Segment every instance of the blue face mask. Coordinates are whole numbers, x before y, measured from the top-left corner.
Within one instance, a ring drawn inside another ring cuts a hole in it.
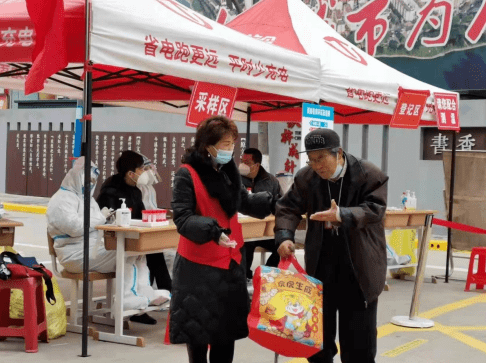
[[[213,148],[217,151],[217,155],[218,156],[214,157],[211,155],[214,161],[218,164],[226,164],[232,160],[233,156],[233,151],[231,151],[216,149],[213,145]]]

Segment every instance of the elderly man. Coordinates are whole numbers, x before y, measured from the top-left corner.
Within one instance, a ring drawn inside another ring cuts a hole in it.
[[[383,289],[386,276],[386,244],[383,221],[386,209],[388,177],[370,162],[359,159],[343,151],[337,133],[329,129],[317,129],[305,136],[305,146],[308,157],[308,166],[303,168],[297,173],[292,186],[285,196],[277,202],[275,236],[280,256],[284,259],[294,252],[294,233],[303,213],[307,215],[308,225],[305,244],[306,273],[323,281],[324,349],[308,359],[309,362],[330,363],[338,351],[335,343],[338,311],[341,358],[342,363],[375,363],[377,335],[377,309],[378,297]]]

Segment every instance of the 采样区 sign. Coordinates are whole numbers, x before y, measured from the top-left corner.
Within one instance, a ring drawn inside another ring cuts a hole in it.
[[[237,93],[237,88],[204,82],[196,82],[191,95],[186,121],[186,126],[195,127],[204,120],[210,117],[219,115],[231,118]]]

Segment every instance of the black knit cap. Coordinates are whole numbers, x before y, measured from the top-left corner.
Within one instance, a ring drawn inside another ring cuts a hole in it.
[[[334,131],[335,130],[324,128],[314,130],[307,134],[304,141],[306,152],[325,149],[330,149],[338,147],[341,147],[339,135]]]

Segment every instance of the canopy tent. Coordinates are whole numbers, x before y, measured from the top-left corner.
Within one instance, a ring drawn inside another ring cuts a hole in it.
[[[136,2],[119,0],[91,0],[93,17],[90,38],[90,59],[93,63],[93,101],[170,112],[185,113],[194,81],[202,81],[238,87],[236,111],[233,115],[235,119],[246,120],[246,102],[260,103],[264,101],[291,102],[298,100],[318,101],[320,63],[317,58],[301,54],[264,43],[227,28],[183,6],[174,0],[140,0]],[[0,5],[0,29],[4,35],[0,42],[0,87],[11,89],[24,89],[25,79],[31,67],[36,37],[33,24],[27,11],[25,0],[12,0]],[[49,76],[43,86],[43,92],[82,99],[85,56],[85,0],[64,0],[64,27],[65,47],[52,47],[42,60],[44,66],[65,55],[68,66]]]
[[[305,54],[316,56],[321,59],[321,86],[319,94],[322,103],[335,108],[335,123],[358,124],[389,124],[397,103],[399,88],[419,90],[429,90],[431,94],[427,101],[427,106],[422,117],[421,125],[436,125],[434,107],[434,92],[452,92],[443,90],[412,78],[388,66],[364,52],[337,33],[322,19],[300,0],[262,0],[227,24],[231,28],[273,44]],[[295,110],[296,114],[300,115],[299,110]]]
[[[277,106],[281,103],[319,100],[318,92],[320,84],[320,59],[287,50],[258,41],[210,20],[172,0],[27,0],[11,0],[0,4],[0,88],[26,89],[27,93],[40,91],[84,99],[84,120],[91,121],[92,101],[170,111],[186,108],[194,81],[217,83],[238,88],[236,119],[247,119],[245,102],[250,102],[264,105],[271,101]],[[87,357],[88,296],[90,195],[86,192],[84,200],[84,236],[83,323],[82,356]],[[91,122],[84,122],[83,155],[91,160]],[[85,163],[85,190],[90,190],[90,163]]]

